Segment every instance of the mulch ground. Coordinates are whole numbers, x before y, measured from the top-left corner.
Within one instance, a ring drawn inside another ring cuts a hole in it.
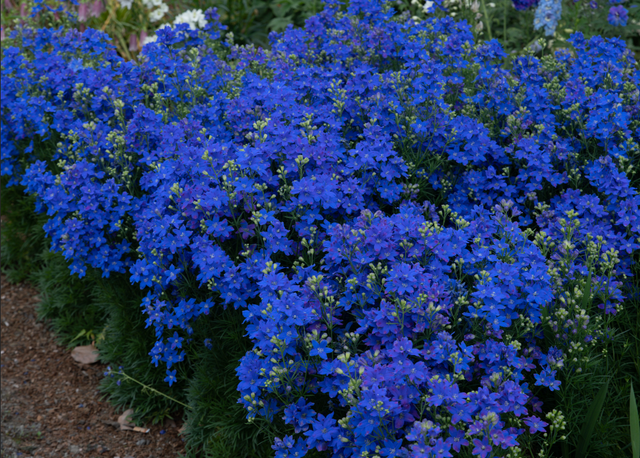
[[[177,458],[184,450],[184,442],[179,433],[180,425],[172,421],[159,425],[145,425],[151,429],[149,433],[121,430],[117,420],[122,412],[117,411],[105,400],[97,388],[107,366],[99,364],[84,365],[72,360],[69,350],[57,344],[55,336],[45,323],[36,320],[37,291],[25,283],[9,284],[3,274],[1,278],[0,300],[1,402],[1,458],[49,457],[126,458]]]

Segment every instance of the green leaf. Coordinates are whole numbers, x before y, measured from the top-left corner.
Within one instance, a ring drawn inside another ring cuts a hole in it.
[[[632,458],[640,458],[640,426],[639,413],[634,394],[633,383],[631,383],[630,396],[630,430],[632,453]]]
[[[269,23],[267,27],[270,30],[280,31],[286,29],[286,28],[290,23],[291,25],[291,19],[288,17],[274,17]]]
[[[524,36],[522,32],[519,28],[512,27],[507,29],[507,34],[509,38],[514,40],[523,38],[523,36]]]
[[[87,331],[83,329],[74,339],[69,342],[72,343],[81,337],[87,333]]]
[[[576,458],[584,458],[592,437],[593,431],[600,415],[605,400],[610,379],[607,379],[606,383],[600,389],[594,401],[587,412],[586,418],[581,431],[581,436],[577,451],[576,452]],[[589,275],[588,285],[590,286],[590,277]]]

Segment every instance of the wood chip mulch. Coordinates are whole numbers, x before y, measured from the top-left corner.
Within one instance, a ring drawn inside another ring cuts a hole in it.
[[[149,433],[121,430],[117,421],[120,414],[106,400],[102,401],[98,386],[107,366],[99,363],[88,365],[78,363],[71,358],[70,351],[56,342],[55,336],[44,323],[36,320],[37,292],[26,283],[10,284],[2,274],[0,287],[1,415],[1,458],[53,457],[102,458],[174,458],[184,453],[184,442],[179,433],[181,425],[169,420],[161,425],[145,425],[150,429]]]

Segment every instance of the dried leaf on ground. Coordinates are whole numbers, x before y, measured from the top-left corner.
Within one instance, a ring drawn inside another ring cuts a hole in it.
[[[135,426],[134,424],[128,421],[129,417],[134,414],[134,409],[127,409],[123,414],[119,416],[118,421],[121,430],[133,430]]]
[[[97,348],[93,345],[88,345],[86,346],[79,346],[73,349],[71,353],[71,357],[76,361],[82,364],[92,364],[97,362],[99,358],[99,354]]]

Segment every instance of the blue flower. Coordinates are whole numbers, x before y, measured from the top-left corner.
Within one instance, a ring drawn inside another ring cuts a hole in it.
[[[608,22],[613,26],[618,27],[623,27],[627,25],[628,17],[628,11],[623,6],[620,5],[616,6],[612,6],[609,11],[607,18]]]
[[[539,418],[535,416],[524,417],[523,421],[528,425],[530,429],[530,433],[533,434],[537,432],[545,432],[545,428],[548,424]]]
[[[556,28],[561,15],[562,8],[560,0],[540,0],[539,4],[535,11],[534,20],[534,29],[538,30],[543,27],[545,31],[545,35],[550,36],[554,34]]]
[[[167,370],[167,375],[164,380],[164,381],[168,383],[169,385],[170,386],[177,381],[176,374],[176,370],[170,371],[172,370]]]
[[[327,347],[328,343],[327,341],[318,342],[314,340],[312,343],[313,349],[308,353],[312,356],[319,356],[323,359],[327,359],[327,354],[333,352],[333,349]]]

